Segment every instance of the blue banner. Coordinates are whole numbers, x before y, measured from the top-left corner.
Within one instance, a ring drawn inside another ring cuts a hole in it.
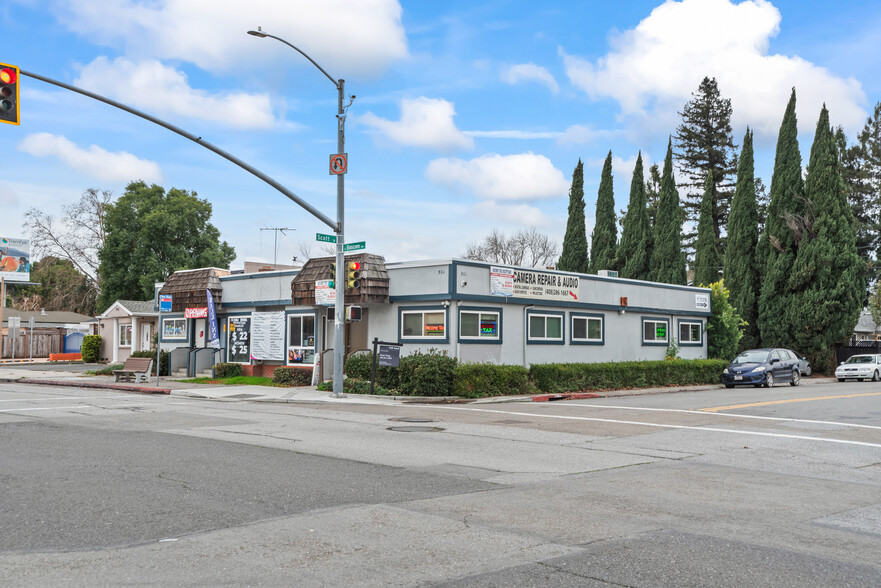
[[[220,349],[220,340],[215,307],[211,291],[206,289],[207,299],[209,330],[209,345],[216,349]]]

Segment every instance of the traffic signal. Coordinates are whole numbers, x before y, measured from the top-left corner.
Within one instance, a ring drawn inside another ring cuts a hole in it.
[[[330,281],[328,287],[335,290],[336,270],[336,263],[330,263],[326,271],[325,279]]]
[[[359,306],[349,306],[345,308],[346,312],[346,320],[352,322],[358,322],[362,320],[362,308]]]
[[[360,283],[362,264],[358,262],[348,262],[347,267],[346,288],[351,289],[355,289],[360,287]]]
[[[20,125],[18,104],[19,92],[18,87],[19,69],[15,66],[0,63],[0,122],[9,124]]]

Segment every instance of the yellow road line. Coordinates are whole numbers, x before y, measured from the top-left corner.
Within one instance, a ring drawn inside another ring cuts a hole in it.
[[[705,412],[715,412],[745,408],[783,404],[802,402],[807,402],[821,400],[846,399],[851,398],[881,395],[881,392],[876,392],[872,393],[866,393],[843,395],[826,396],[806,398],[801,398],[782,400],[758,402],[709,408],[698,409],[698,411]]]

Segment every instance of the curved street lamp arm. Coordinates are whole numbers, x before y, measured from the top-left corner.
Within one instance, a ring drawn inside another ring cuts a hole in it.
[[[340,83],[336,80],[314,60],[306,53],[291,43],[277,36],[261,31],[248,31],[249,34],[260,37],[270,37],[292,48],[298,52],[311,62],[316,67],[332,82],[337,89],[340,89]]]

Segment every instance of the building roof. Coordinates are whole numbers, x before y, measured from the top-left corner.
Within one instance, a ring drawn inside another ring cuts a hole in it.
[[[156,314],[157,312],[155,309],[153,300],[141,301],[123,300],[116,301],[132,314]]]
[[[345,295],[345,303],[349,304],[366,303],[389,303],[389,277],[383,256],[367,253],[345,256],[346,263],[358,261],[361,265],[360,287],[346,290]],[[315,305],[315,281],[326,279],[331,265],[336,261],[335,257],[310,258],[291,282],[292,294],[292,301],[294,305]]]
[[[222,287],[219,277],[232,274],[229,270],[214,268],[203,268],[191,270],[183,270],[175,272],[169,277],[159,291],[160,295],[172,294],[172,312],[178,312],[190,308],[202,307],[207,306],[207,298],[206,289],[211,291],[215,305],[221,305]]]
[[[25,311],[9,308],[3,308],[3,320],[7,324],[9,316],[21,318],[22,326],[26,326],[32,316],[34,318],[35,326],[44,327],[49,327],[62,326],[68,324],[75,324],[88,322],[94,320],[90,316],[74,312],[66,311]]]
[[[874,321],[870,312],[864,311],[861,315],[856,326],[854,328],[854,332],[859,333],[876,333],[879,331],[879,327]]]

